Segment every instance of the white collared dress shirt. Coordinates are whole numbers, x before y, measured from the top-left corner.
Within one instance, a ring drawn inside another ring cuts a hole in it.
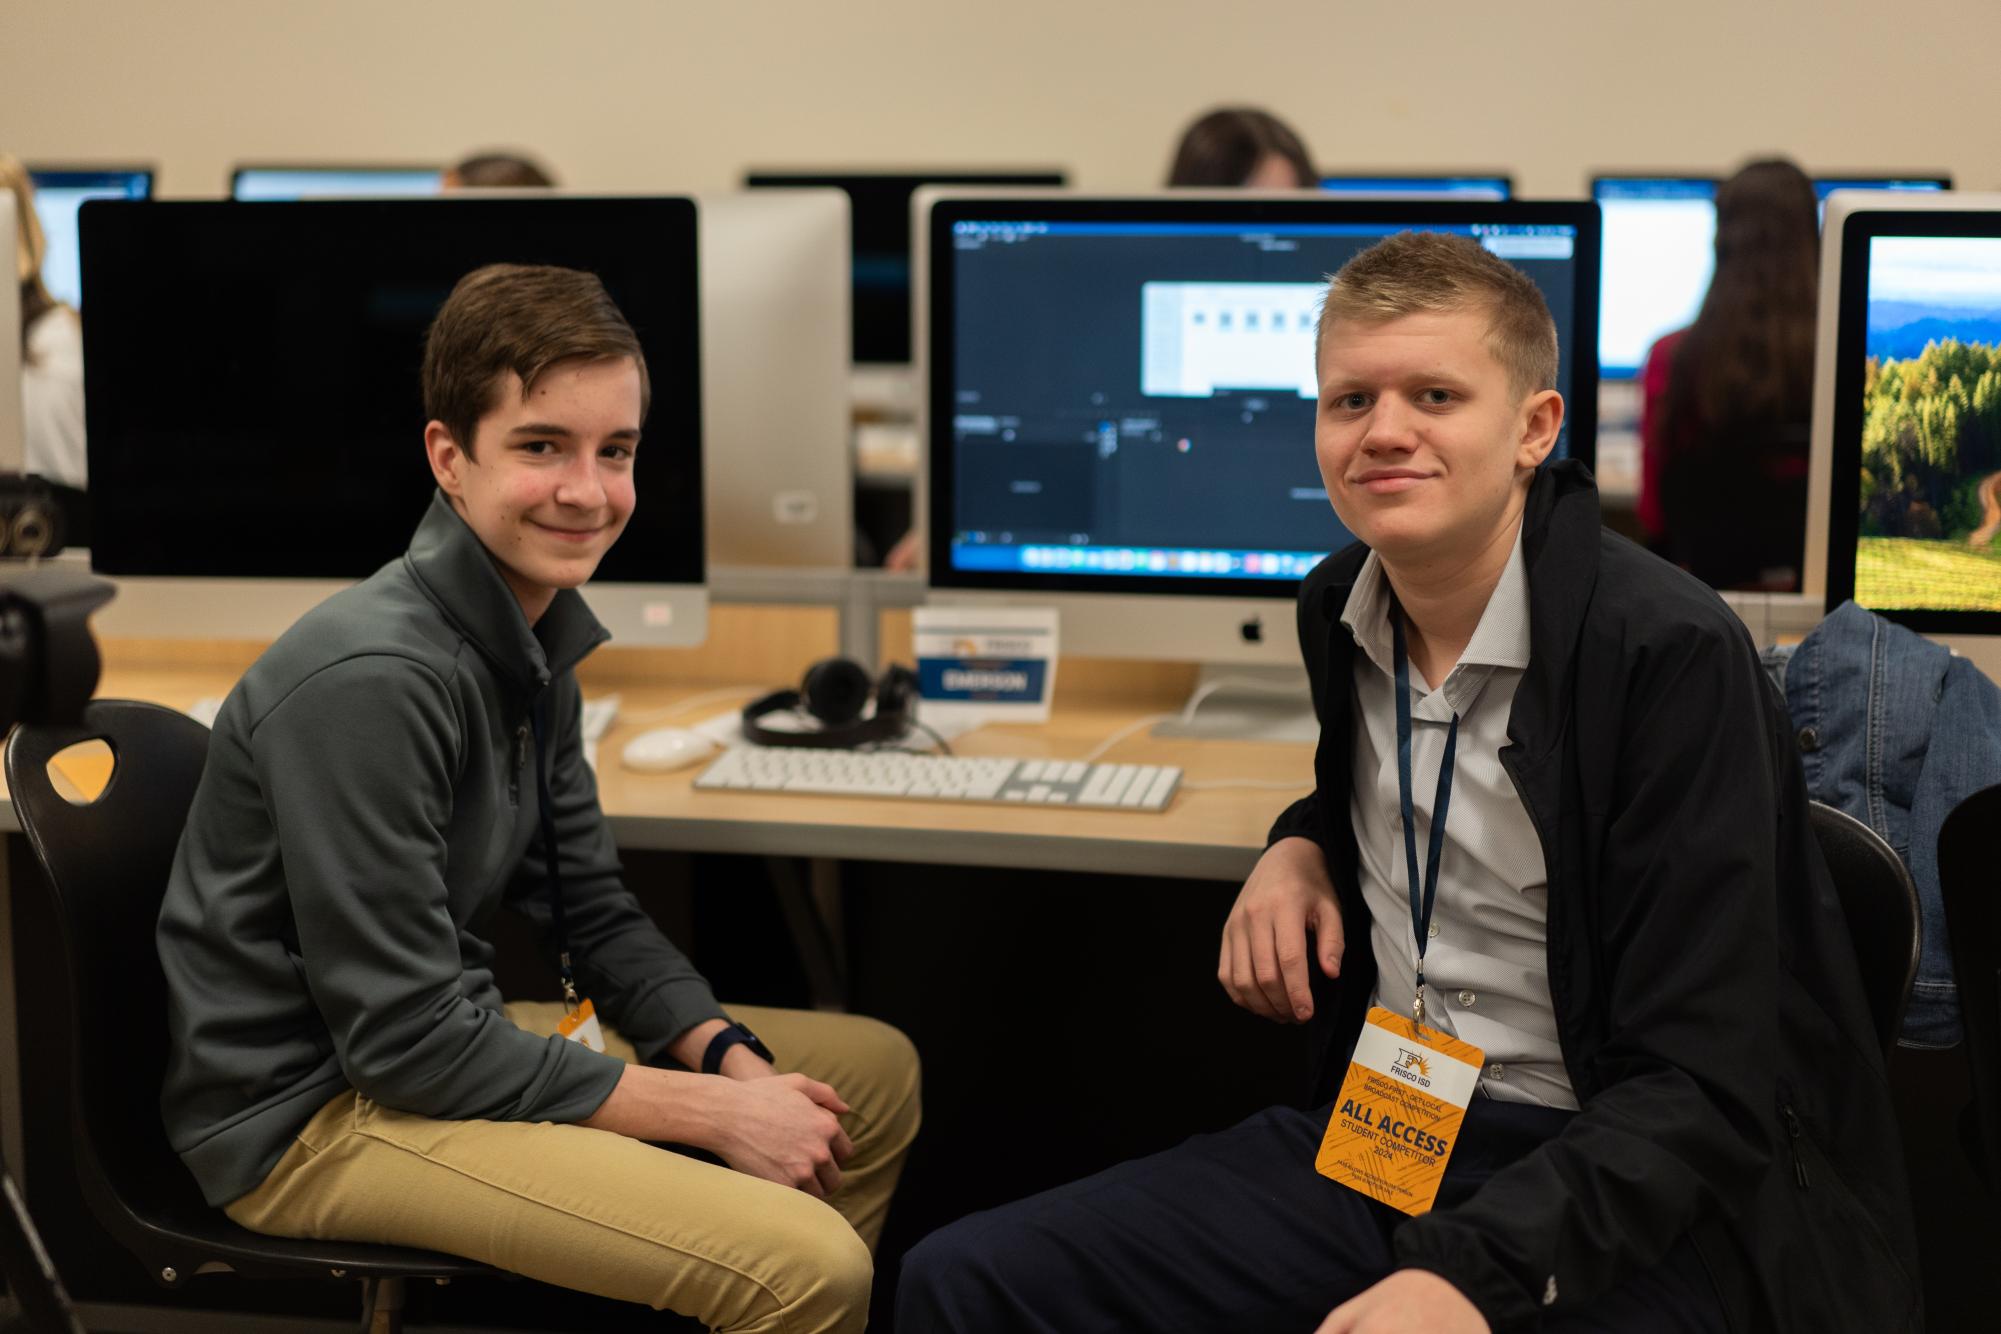
[[[1519,527],[1513,551],[1464,653],[1439,687],[1430,687],[1414,664],[1410,667],[1414,808],[1420,877],[1426,861],[1434,796],[1449,726],[1455,714],[1461,719],[1436,898],[1425,957],[1425,1022],[1484,1050],[1481,1092],[1496,1099],[1574,1110],[1579,1106],[1563,1062],[1547,974],[1547,869],[1534,824],[1501,760],[1512,703],[1530,656],[1529,593]],[[1378,556],[1371,552],[1360,571],[1341,619],[1361,651],[1354,658],[1355,728],[1351,812],[1378,976],[1375,1003],[1409,1017],[1414,999],[1416,954],[1399,791],[1390,587]]]

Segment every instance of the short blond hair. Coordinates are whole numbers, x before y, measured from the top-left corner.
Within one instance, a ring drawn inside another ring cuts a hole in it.
[[[1487,345],[1505,369],[1517,397],[1558,387],[1559,351],[1557,329],[1542,293],[1532,279],[1469,236],[1430,232],[1404,232],[1392,235],[1354,256],[1330,280],[1316,332],[1316,354],[1326,330],[1336,318],[1378,323],[1416,313],[1456,311],[1485,305],[1491,318]]]

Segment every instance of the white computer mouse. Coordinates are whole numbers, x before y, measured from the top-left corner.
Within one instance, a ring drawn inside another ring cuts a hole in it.
[[[622,762],[627,768],[643,772],[666,772],[681,769],[704,760],[717,751],[718,747],[710,738],[696,731],[672,727],[652,729],[641,733],[626,743],[621,753]]]

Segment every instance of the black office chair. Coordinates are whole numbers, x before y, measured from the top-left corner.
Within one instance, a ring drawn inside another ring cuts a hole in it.
[[[472,1260],[401,1247],[277,1238],[242,1229],[202,1199],[195,1181],[167,1143],[159,1103],[167,1053],[164,978],[155,946],[155,928],[176,848],[204,765],[209,731],[173,709],[130,701],[97,701],[87,705],[82,726],[23,725],[15,730],[4,752],[6,781],[23,830],[44,869],[58,923],[70,1007],[69,1074],[75,1166],[87,1206],[99,1224],[168,1288],[197,1273],[231,1271],[251,1277],[345,1279],[362,1284],[363,1329],[386,1333],[400,1329],[404,1280],[444,1280],[499,1272]],[[110,782],[96,801],[79,806],[56,792],[47,770],[50,759],[73,744],[102,738],[115,758]],[[115,1054],[115,1059],[85,1059],[83,1053]]]
[[[1810,820],[1843,906],[1877,1036],[1887,1058],[1896,1045],[1918,967],[1921,931],[1917,891],[1909,870],[1892,848],[1869,826],[1835,808],[1816,801],[1810,803]]]
[[[1992,786],[1964,799],[1941,826],[1938,849],[1941,890],[1971,1077],[1970,1124],[1961,1123],[1969,1150],[1991,1190],[2001,1192],[2001,837],[2001,786]]]

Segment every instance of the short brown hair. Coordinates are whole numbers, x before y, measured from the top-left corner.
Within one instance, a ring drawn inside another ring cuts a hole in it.
[[[1541,291],[1528,276],[1466,235],[1405,231],[1389,237],[1354,256],[1330,280],[1316,335],[1316,352],[1327,328],[1336,317],[1376,323],[1416,313],[1450,311],[1484,304],[1491,315],[1487,345],[1504,368],[1518,397],[1557,387],[1559,350],[1556,326]]]
[[[433,320],[426,335],[421,371],[426,415],[442,423],[458,445],[471,455],[478,421],[494,408],[499,385],[509,370],[519,376],[525,396],[541,376],[561,361],[631,358],[639,370],[642,421],[650,403],[650,382],[640,341],[595,274],[561,267],[495,264],[472,271],[459,280]]]

